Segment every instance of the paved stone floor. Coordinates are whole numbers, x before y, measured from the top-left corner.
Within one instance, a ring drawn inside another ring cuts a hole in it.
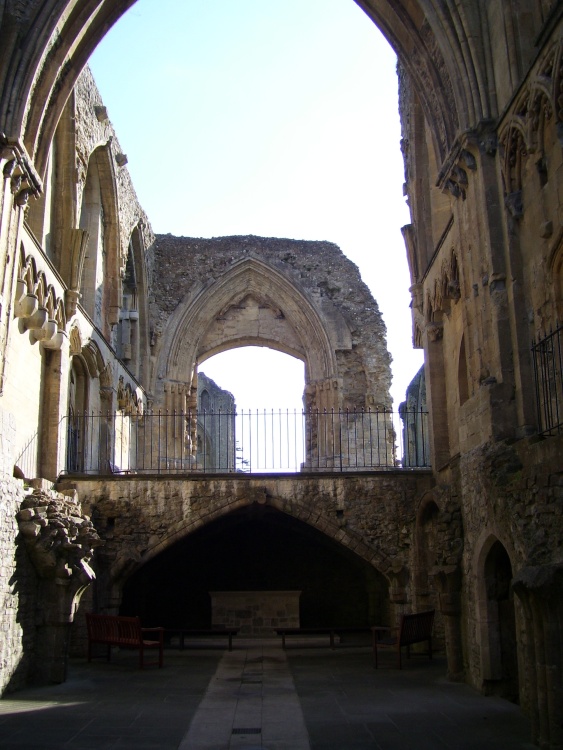
[[[529,738],[529,725],[517,707],[501,699],[481,697],[466,685],[449,683],[444,677],[444,659],[412,658],[401,672],[395,669],[392,654],[379,670],[373,670],[368,647],[342,647],[332,651],[323,645],[305,649],[295,642],[284,652],[275,641],[237,641],[233,653],[209,648],[166,652],[164,669],[136,669],[136,655],[122,652],[114,655],[110,664],[101,659],[88,664],[83,660],[71,661],[68,681],[62,685],[29,689],[10,695],[0,701],[0,750],[61,750],[231,750],[436,750],[533,750]]]

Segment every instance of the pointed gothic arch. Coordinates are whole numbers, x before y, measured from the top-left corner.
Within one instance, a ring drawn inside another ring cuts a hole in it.
[[[358,4],[382,32],[396,52],[420,94],[426,118],[431,127],[440,161],[444,161],[458,133],[497,115],[497,104],[486,79],[486,62],[491,41],[482,39],[487,20],[483,9],[451,2],[444,4],[434,0],[424,4],[419,0],[357,0]],[[26,19],[20,19],[21,33],[5,40],[6,51],[1,72],[6,83],[0,103],[0,116],[11,140],[22,143],[38,186],[45,172],[49,148],[57,123],[78,76],[92,52],[111,26],[134,4],[134,0],[50,0],[45,3],[31,3]]]
[[[337,372],[335,331],[329,330],[304,292],[288,278],[262,261],[255,258],[248,258],[236,264],[210,287],[198,290],[187,297],[170,318],[159,348],[158,358],[162,364],[158,375],[165,380],[191,382],[196,363],[222,351],[240,346],[259,343],[292,355],[305,361],[306,383],[319,382],[338,377]],[[230,313],[238,320],[237,331],[231,335],[216,323]],[[252,320],[247,320],[238,314],[244,307],[240,304],[246,301],[258,308]],[[254,325],[261,313],[275,319],[266,330],[260,330],[260,325]]]

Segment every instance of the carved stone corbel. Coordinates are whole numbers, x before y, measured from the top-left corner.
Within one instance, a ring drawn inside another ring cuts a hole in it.
[[[441,340],[443,337],[443,325],[439,324],[433,322],[426,325],[426,330],[429,341],[433,342]]]
[[[518,189],[518,191],[510,193],[505,196],[505,205],[509,212],[511,216],[515,219],[519,219],[523,217],[523,212],[522,191]]]

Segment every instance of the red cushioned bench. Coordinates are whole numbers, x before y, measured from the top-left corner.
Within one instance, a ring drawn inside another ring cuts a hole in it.
[[[139,651],[139,665],[141,669],[147,664],[158,664],[160,669],[163,665],[163,656],[164,628],[142,628],[139,617],[129,617],[87,613],[86,618],[88,633],[88,662],[92,660],[92,645],[97,644],[103,644],[107,646],[107,660],[110,661],[112,645],[121,648],[135,649]],[[145,650],[158,649],[158,661],[145,662]],[[147,634],[157,634],[157,639],[147,639]]]

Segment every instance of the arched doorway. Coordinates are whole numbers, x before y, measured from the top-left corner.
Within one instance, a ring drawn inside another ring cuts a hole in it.
[[[513,576],[511,563],[506,549],[498,539],[491,538],[483,550],[479,582],[481,631],[481,657],[483,681],[483,688],[486,692],[499,695],[517,703],[519,694],[515,608],[514,603],[514,595],[511,584]]]

